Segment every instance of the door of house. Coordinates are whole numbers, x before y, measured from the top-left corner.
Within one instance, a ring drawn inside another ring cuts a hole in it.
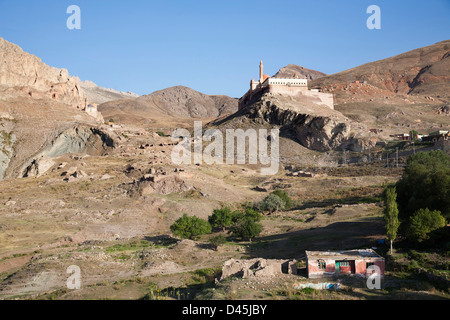
[[[354,261],[353,261],[344,260],[346,261],[336,261],[335,266],[336,264],[335,272],[338,273],[349,274],[354,273]],[[352,262],[353,262],[353,266],[352,263]]]
[[[335,273],[340,273],[340,261],[336,261],[335,264]]]

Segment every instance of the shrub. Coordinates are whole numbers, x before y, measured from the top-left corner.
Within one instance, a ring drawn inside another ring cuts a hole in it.
[[[419,209],[411,218],[410,216],[408,235],[410,239],[420,242],[429,239],[429,233],[435,230],[442,228],[446,226],[446,222],[440,211],[431,211],[427,208],[425,209]]]
[[[221,235],[219,235],[210,239],[210,243],[213,245],[215,250],[217,251],[220,246],[224,244],[225,244],[226,240],[225,236]]]
[[[202,235],[206,234],[211,233],[212,228],[209,222],[194,216],[192,217],[187,216],[185,213],[181,218],[176,221],[170,228],[174,235],[186,239],[195,239]]]
[[[292,200],[286,192],[278,189],[270,193],[276,195],[282,199],[284,203],[284,207],[286,210],[290,210],[291,209],[293,205],[293,201]]]
[[[260,210],[264,211],[268,211],[271,215],[273,212],[277,212],[280,210],[284,210],[285,208],[285,204],[283,200],[278,196],[274,194],[271,194],[265,198],[261,203],[259,206]]]

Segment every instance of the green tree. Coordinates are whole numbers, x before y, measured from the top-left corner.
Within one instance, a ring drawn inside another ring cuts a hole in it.
[[[214,210],[212,215],[207,218],[209,222],[213,228],[222,228],[224,231],[226,227],[230,227],[233,223],[233,213],[232,213],[230,208],[226,207],[223,208]]]
[[[218,251],[218,249],[221,245],[225,244],[226,240],[225,236],[221,234],[219,235],[214,237],[209,240],[212,245],[214,246],[215,251]]]
[[[400,225],[400,220],[399,222],[398,216],[399,212],[397,206],[397,201],[396,203],[397,196],[395,187],[390,187],[386,189],[385,196],[385,202],[384,217],[386,225],[387,237],[390,242],[390,252],[392,255],[393,249],[393,243],[397,236],[397,232]]]
[[[170,228],[174,235],[184,239],[195,239],[204,234],[211,233],[212,228],[209,222],[194,216],[190,218],[186,213],[181,218],[176,221]]]
[[[262,225],[250,217],[248,216],[244,216],[244,217],[237,221],[231,228],[231,230],[232,234],[238,237],[242,238],[242,240],[249,240],[251,241],[252,239],[260,234],[262,230]]]
[[[271,214],[280,210],[284,210],[285,208],[285,204],[283,200],[278,196],[274,194],[271,194],[265,198],[261,203],[259,206],[260,210],[264,211],[268,211]]]
[[[420,209],[427,209],[441,211],[443,216],[448,220],[450,219],[450,156],[442,151],[433,151],[429,152],[420,152],[410,157],[401,179],[397,183],[396,188],[398,197],[397,199],[401,222],[408,222],[411,216]]]
[[[255,222],[259,222],[261,221],[263,217],[262,217],[261,213],[254,209],[250,208],[245,208],[243,215],[243,217],[247,217],[254,220]]]
[[[427,208],[424,209],[420,209],[412,216],[410,218],[408,233],[409,238],[418,242],[421,242],[425,240],[429,239],[429,233],[435,230],[442,228],[446,226],[446,219],[442,216],[440,211],[435,210],[431,211]]]
[[[293,202],[292,200],[286,192],[278,189],[270,193],[276,195],[282,199],[284,203],[284,209],[286,210],[290,210],[293,206]]]

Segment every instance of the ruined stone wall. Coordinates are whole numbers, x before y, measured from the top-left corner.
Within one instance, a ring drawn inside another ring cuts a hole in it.
[[[272,277],[282,273],[291,274],[297,274],[297,261],[293,260],[282,260],[268,259],[257,258],[249,260],[239,260],[231,259],[225,262],[222,269],[222,274],[220,280],[223,280],[229,277],[234,276],[245,278],[258,277]]]

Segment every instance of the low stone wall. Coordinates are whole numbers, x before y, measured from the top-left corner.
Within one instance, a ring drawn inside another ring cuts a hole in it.
[[[271,260],[259,258],[248,260],[238,260],[232,259],[225,262],[222,269],[222,275],[220,279],[221,281],[229,277],[234,276],[245,278],[258,277],[273,277],[279,274],[285,273],[286,274],[297,274],[297,261],[293,260]]]

